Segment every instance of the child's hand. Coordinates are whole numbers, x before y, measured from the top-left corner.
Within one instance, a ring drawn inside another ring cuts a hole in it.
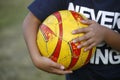
[[[79,48],[84,47],[86,47],[85,50],[86,51],[97,45],[103,41],[104,39],[104,35],[105,31],[104,28],[106,28],[100,25],[96,22],[92,20],[83,20],[81,21],[83,24],[87,24],[90,26],[86,28],[80,28],[76,30],[75,29],[72,33],[74,34],[85,33],[85,35],[81,37],[79,37],[73,40],[73,42],[75,42],[86,41],[77,47]]]
[[[71,73],[73,72],[69,70],[64,70],[64,66],[60,65],[61,64],[56,63],[50,59],[42,56],[37,57],[35,60],[34,58],[34,62],[35,66],[42,70],[47,72],[61,75]]]

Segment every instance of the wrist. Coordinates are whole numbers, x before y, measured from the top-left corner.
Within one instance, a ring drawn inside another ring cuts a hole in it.
[[[40,64],[42,57],[40,54],[41,53],[30,53],[32,54],[31,57],[33,64],[37,67],[41,66],[40,65]]]
[[[105,27],[104,30],[104,40],[106,43],[110,41],[108,40],[111,40],[111,36],[113,36],[109,34],[113,31],[111,30],[110,29]]]
[[[108,39],[110,35],[109,34],[110,29],[107,28],[103,26],[102,31],[103,37],[103,41],[107,42]]]

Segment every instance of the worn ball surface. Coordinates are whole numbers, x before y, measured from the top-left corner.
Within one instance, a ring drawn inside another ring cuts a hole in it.
[[[37,37],[37,41],[38,47],[40,51],[41,55],[49,58],[56,62],[65,66],[65,69],[68,69],[75,70],[79,68],[88,63],[90,59],[94,53],[95,51],[95,47],[90,50],[85,52],[84,49],[84,47],[79,49],[76,47],[82,43],[82,42],[77,43],[73,43],[72,41],[73,39],[84,35],[84,33],[82,33],[74,35],[73,36],[72,31],[79,28],[88,27],[88,25],[83,24],[79,21],[86,19],[84,16],[76,12],[67,10],[63,10],[54,13],[47,17],[40,26],[39,29]]]

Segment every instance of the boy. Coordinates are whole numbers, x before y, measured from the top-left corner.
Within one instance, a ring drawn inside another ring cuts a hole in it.
[[[118,0],[96,0],[98,1],[92,0],[36,0],[28,7],[30,11],[26,17],[23,24],[23,28],[25,40],[29,50],[31,57],[32,60],[36,67],[47,72],[53,73],[56,74],[67,74],[66,77],[67,80],[120,80],[120,7],[119,5],[120,1]],[[85,51],[89,50],[90,49],[94,46],[97,46],[96,52],[92,59],[91,58],[90,63],[79,69],[75,71],[68,70],[64,70],[64,66],[61,65],[54,62],[49,59],[42,56],[41,56],[36,43],[36,37],[38,29],[39,26],[46,17],[54,12],[61,10],[64,10],[62,9],[75,10],[73,11],[79,12],[83,14],[91,20],[86,20],[80,21],[84,24],[88,24],[90,26],[87,28],[83,28],[72,31],[73,35],[76,34],[78,34],[82,32],[86,34],[82,37],[77,38],[72,41],[74,42],[78,42],[84,40],[86,40],[87,41],[80,45],[77,47],[80,48],[86,46]]]

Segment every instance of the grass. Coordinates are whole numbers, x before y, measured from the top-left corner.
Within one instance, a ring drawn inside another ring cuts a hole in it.
[[[32,63],[23,38],[22,31],[22,23],[24,19],[28,12],[27,7],[32,1],[33,0],[12,0],[4,1],[6,0],[1,0],[0,3],[0,80],[64,80],[64,76],[56,75],[48,73],[47,73],[36,68]]]

